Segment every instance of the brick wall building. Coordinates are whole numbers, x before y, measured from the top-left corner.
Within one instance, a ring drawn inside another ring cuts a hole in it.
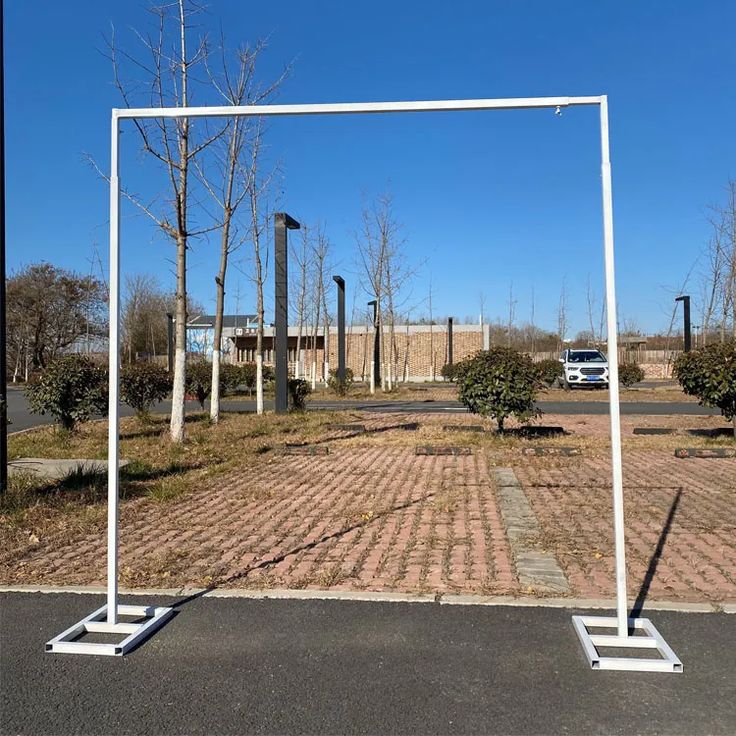
[[[397,381],[421,382],[439,378],[442,367],[448,362],[448,325],[397,325],[395,329],[392,374]],[[316,380],[324,381],[325,363],[325,342],[327,342],[328,366],[333,369],[337,367],[337,327],[330,328],[327,341],[322,328],[318,328],[315,347],[313,336],[302,336],[300,342],[297,328],[292,326],[289,330],[288,345],[290,373],[300,377],[311,376],[312,366],[316,363]],[[373,353],[374,329],[369,325],[346,327],[346,362],[357,380],[368,380]],[[458,362],[490,346],[490,326],[470,325],[453,325],[453,361]],[[237,335],[226,330],[224,337],[228,343],[226,349],[233,363],[251,362],[255,360],[256,335],[254,329],[240,328]],[[273,343],[273,326],[264,329],[264,363],[272,365],[274,360]],[[384,327],[384,358],[382,372],[386,374],[390,328]]]

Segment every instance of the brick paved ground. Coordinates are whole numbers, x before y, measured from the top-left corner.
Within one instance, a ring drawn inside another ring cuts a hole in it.
[[[540,522],[539,550],[552,551],[569,580],[572,595],[598,597],[614,595],[609,458],[601,442],[607,431],[607,417],[545,417],[545,424],[564,424],[584,449],[577,457],[528,457],[516,446],[462,433],[445,434],[443,444],[472,444],[472,456],[415,456],[414,446],[436,440],[441,424],[479,421],[465,415],[354,415],[353,419],[376,431],[362,434],[334,431],[328,438],[329,456],[264,455],[257,465],[210,480],[208,486],[174,502],[158,503],[143,498],[124,503],[121,512],[121,584],[130,587],[216,584],[231,587],[298,587],[436,592],[530,593],[519,585],[491,479],[493,467],[513,467]],[[635,598],[647,581],[650,599],[736,601],[736,460],[677,460],[653,438],[630,438],[632,427],[646,422],[629,416],[624,419],[625,451],[626,517],[630,597]],[[1,583],[103,584],[105,571],[104,528],[75,530],[72,520],[57,534],[19,551],[0,551]],[[660,427],[682,422],[681,418],[657,418]],[[417,431],[396,429],[414,422],[422,424]],[[720,426],[715,419],[697,420],[704,426]],[[673,516],[666,537],[662,534],[671,511]],[[570,436],[558,440],[570,445]]]
[[[276,456],[255,469],[221,478],[214,488],[192,495],[173,506],[162,507],[146,503],[130,503],[121,517],[121,570],[123,585],[177,585],[210,583],[233,586],[325,587],[375,590],[511,592],[517,590],[508,545],[496,505],[485,456],[416,457],[411,448],[383,448],[334,451],[326,457]],[[61,548],[41,544],[4,578],[62,584],[104,582],[104,541],[99,532],[70,540]]]
[[[624,456],[625,508],[629,595],[634,599],[644,588],[653,600],[736,600],[736,460],[689,459],[676,461],[669,451],[629,451]],[[574,590],[581,596],[611,596],[615,595],[611,498],[610,459],[602,452],[593,457],[556,458],[554,464],[543,458],[528,458],[515,470],[541,523],[544,544],[554,552]]]

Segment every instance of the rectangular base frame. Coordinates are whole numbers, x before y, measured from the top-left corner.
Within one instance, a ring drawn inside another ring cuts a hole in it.
[[[639,618],[628,618],[629,628],[643,631],[646,636],[623,636],[591,633],[588,629],[617,627],[617,617],[573,616],[572,620],[592,669],[607,670],[679,673],[683,671],[682,663],[649,619]],[[601,656],[598,651],[598,647],[634,648],[638,649],[647,648],[655,649],[660,654],[659,658],[611,657]]]
[[[146,617],[145,621],[138,623],[118,622],[112,625],[106,621],[107,605],[106,604],[46,643],[45,651],[55,653],[84,654],[111,656],[122,656],[150,635],[175,613],[173,608],[139,605],[118,605],[118,616]],[[96,643],[76,640],[86,633],[121,634],[128,635],[118,643]]]

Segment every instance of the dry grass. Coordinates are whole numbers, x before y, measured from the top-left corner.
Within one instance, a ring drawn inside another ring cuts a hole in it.
[[[383,392],[379,387],[373,396],[365,384],[355,384],[346,396],[341,397],[323,386],[319,386],[308,396],[311,401],[409,401],[448,401],[457,399],[457,387],[453,384],[406,384],[400,383],[390,392]],[[696,398],[685,395],[680,388],[668,381],[663,381],[662,385],[650,388],[620,388],[621,401],[632,402],[642,401],[649,402],[696,402]],[[603,402],[609,400],[608,390],[588,388],[566,391],[559,388],[550,388],[540,391],[539,397],[540,401],[572,402],[599,401]],[[228,401],[253,401],[255,397],[243,394],[226,397]]]
[[[156,503],[172,503],[217,475],[237,466],[242,467],[275,450],[281,443],[317,442],[328,436],[327,423],[343,421],[341,415],[332,413],[304,413],[281,416],[226,414],[218,425],[212,425],[204,414],[188,417],[187,440],[182,446],[168,440],[168,419],[156,416],[144,423],[132,417],[121,420],[120,455],[131,462],[121,470],[120,496],[123,503],[141,497]],[[40,479],[30,474],[11,475],[8,492],[0,498],[0,548],[7,550],[19,545],[26,546],[35,539],[83,526],[91,529],[104,523],[107,483],[104,473],[79,471],[57,481]],[[107,451],[107,422],[89,422],[73,433],[61,432],[50,426],[9,437],[9,459],[28,457],[105,459]]]
[[[625,402],[678,402],[697,403],[697,399],[687,395],[677,386],[666,384],[655,388],[620,388],[620,401]],[[609,394],[607,390],[587,388],[583,389],[573,389],[569,391],[558,388],[550,388],[540,394],[539,399],[543,401],[554,401],[558,402],[567,401],[576,402],[594,401],[609,402]]]
[[[182,446],[169,442],[166,417],[154,417],[145,425],[132,417],[121,422],[120,456],[131,461],[121,472],[122,512],[146,513],[145,506],[175,504],[191,493],[207,488],[222,473],[268,461],[286,443],[328,444],[332,451],[380,446],[401,447],[432,445],[471,447],[474,453],[487,454],[491,466],[513,467],[528,462],[522,450],[533,445],[578,447],[586,458],[609,455],[608,416],[544,416],[535,424],[564,426],[567,434],[531,439],[516,433],[513,421],[509,425],[510,432],[500,435],[493,430],[493,423],[468,414],[378,414],[344,411],[281,415],[226,414],[218,425],[211,425],[203,414],[190,418],[186,442]],[[58,540],[58,547],[84,533],[105,529],[106,479],[102,474],[88,472],[77,472],[60,481],[42,482],[30,475],[13,475],[9,491],[0,500],[0,563],[9,564],[43,541]],[[25,456],[60,458],[105,458],[107,445],[106,422],[84,424],[78,432],[67,436],[48,427],[9,437],[10,458]],[[624,453],[632,449],[674,452],[675,447],[708,447],[729,445],[733,439],[681,435],[649,436],[632,435],[635,425],[701,429],[728,427],[720,417],[626,417],[622,418]],[[568,461],[555,456],[535,458],[535,468],[554,468]],[[362,433],[330,429],[329,424],[365,424],[367,431]],[[446,425],[484,425],[486,432],[445,430]],[[452,507],[454,500],[449,495],[436,499],[441,508]],[[251,495],[257,491],[249,488],[234,493]]]

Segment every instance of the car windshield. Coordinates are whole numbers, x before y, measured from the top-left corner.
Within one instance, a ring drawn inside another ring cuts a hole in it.
[[[569,362],[574,363],[599,362],[606,362],[606,359],[604,355],[598,351],[577,351],[569,353]]]

